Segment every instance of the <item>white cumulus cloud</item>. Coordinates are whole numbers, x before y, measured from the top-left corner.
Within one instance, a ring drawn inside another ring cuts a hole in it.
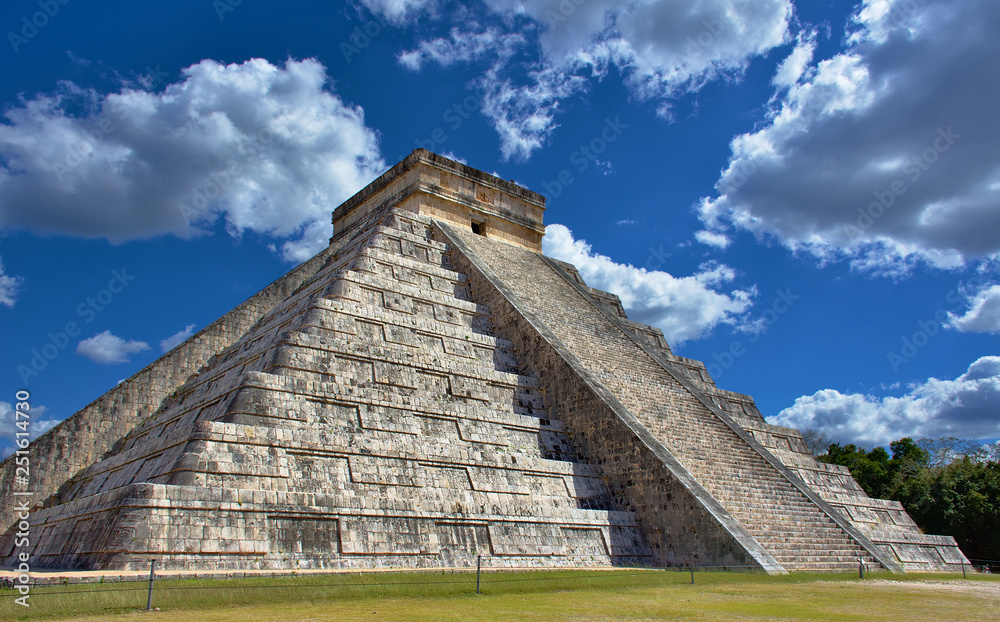
[[[585,78],[549,66],[529,73],[530,84],[522,84],[505,76],[505,67],[495,66],[488,71],[479,84],[484,93],[481,110],[489,119],[500,139],[502,159],[527,160],[535,150],[540,149],[557,126],[555,120],[564,99],[587,88]]]
[[[751,305],[755,290],[718,291],[721,287],[735,278],[735,272],[727,266],[713,263],[702,265],[699,272],[691,276],[676,277],[666,272],[617,263],[606,256],[595,253],[586,241],[574,239],[571,231],[563,225],[555,224],[546,226],[546,234],[543,240],[543,251],[546,255],[575,265],[589,286],[614,293],[620,298],[631,319],[659,327],[672,347],[703,336],[719,324],[740,324],[744,315]]]
[[[185,325],[185,328],[165,339],[160,342],[161,351],[165,353],[182,343],[192,336],[194,334],[195,324]]]
[[[829,388],[797,399],[794,404],[770,419],[770,423],[802,429],[813,429],[823,432],[837,442],[884,445],[891,441],[907,436],[918,438],[956,437],[966,439],[992,439],[1000,436],[1000,356],[985,356],[972,363],[966,372],[953,380],[929,379],[925,382],[910,386],[908,392],[901,397],[881,397],[859,394],[845,394]]]
[[[18,424],[24,425],[26,422],[29,442],[40,436],[60,422],[60,420],[44,416],[47,410],[46,406],[32,406],[25,416],[18,417],[14,405],[8,402],[0,401],[0,441],[4,441],[13,446],[18,439],[17,432],[25,431]],[[0,449],[0,454],[5,457],[14,451],[17,447]]]
[[[619,35],[613,48],[603,50],[597,45],[595,52],[608,54],[608,58],[631,72],[631,82],[640,92],[650,96],[668,96],[680,91],[698,88],[707,81],[742,71],[752,58],[786,42],[792,6],[789,0],[759,0],[752,2],[733,0],[662,0],[636,3],[621,3],[613,23]]]
[[[54,94],[38,94],[5,111],[6,123],[0,124],[0,227],[122,241],[164,234],[186,237],[202,233],[220,218],[234,237],[247,230],[284,240],[281,250],[286,260],[301,261],[322,249],[330,235],[329,215],[335,207],[384,170],[376,133],[365,125],[363,111],[342,101],[333,92],[324,67],[317,60],[287,61],[282,67],[255,58],[240,64],[224,65],[208,59],[184,69],[182,78],[157,93],[123,87],[119,92],[101,93],[64,82]]]
[[[995,147],[1000,137],[1000,118],[993,104],[1000,96],[1000,37],[1000,4],[990,0],[865,0],[852,20],[848,47],[841,53],[812,64],[813,45],[806,35],[773,79],[778,88],[769,121],[756,130],[736,137],[731,144],[732,158],[717,183],[718,196],[703,198],[698,210],[707,227],[719,230],[733,228],[775,237],[790,248],[808,250],[822,261],[845,258],[858,270],[901,275],[920,262],[945,270],[1000,253],[1000,154]]]
[[[1000,333],[1000,284],[995,284],[984,288],[967,298],[969,308],[962,316],[949,312],[947,325],[962,332]]]
[[[23,282],[22,278],[5,274],[2,260],[0,260],[0,304],[12,309],[15,304]]]
[[[403,66],[417,70],[430,61],[446,67],[456,62],[488,59],[490,65],[478,83],[488,94],[482,110],[500,136],[502,157],[524,160],[544,144],[556,127],[565,100],[586,90],[593,79],[603,79],[614,66],[637,97],[667,99],[696,90],[712,80],[740,75],[752,59],[787,41],[792,9],[791,0],[646,0],[638,3],[621,0],[485,0],[486,8],[430,2],[418,4],[401,0],[364,0],[372,10],[399,23],[416,24],[428,15],[451,24],[450,36],[424,39],[398,57]],[[476,31],[469,22],[490,18],[502,24]],[[662,104],[658,111],[669,118],[669,103]]]
[[[697,241],[703,244],[721,249],[725,249],[731,242],[729,238],[724,234],[714,231],[703,230],[695,232],[694,236]]]
[[[112,364],[128,362],[130,355],[148,350],[150,346],[145,342],[123,339],[107,330],[90,338],[80,341],[75,351],[99,364]]]
[[[417,13],[427,10],[433,10],[436,4],[435,0],[360,0],[366,7],[373,12],[381,15],[391,22],[395,23],[399,23]]]
[[[772,81],[775,86],[784,87],[792,87],[806,75],[809,70],[816,46],[816,34],[813,30],[799,35],[797,43],[793,50],[778,66]]]
[[[448,37],[442,37],[421,41],[415,49],[401,52],[398,57],[400,64],[411,70],[418,71],[428,62],[433,62],[445,67],[460,62],[468,62],[482,57],[487,54],[491,57],[509,58],[516,50],[525,44],[525,38],[519,33],[504,33],[495,28],[488,28],[480,32],[452,28]]]

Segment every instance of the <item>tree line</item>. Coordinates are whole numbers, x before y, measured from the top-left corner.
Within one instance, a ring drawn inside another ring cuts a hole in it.
[[[968,558],[979,560],[1000,560],[1000,445],[985,446],[980,443],[952,438],[914,440],[908,437],[891,442],[888,451],[882,447],[869,448],[831,443],[813,430],[803,435],[818,460],[847,467],[854,478],[869,496],[899,501],[921,529],[926,533],[952,535]]]

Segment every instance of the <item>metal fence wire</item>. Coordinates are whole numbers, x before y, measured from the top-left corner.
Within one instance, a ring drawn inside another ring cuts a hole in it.
[[[157,579],[155,561],[151,563],[149,578],[137,577],[132,578],[116,577],[106,582],[103,577],[98,581],[77,578],[73,580],[66,578],[55,583],[50,580],[29,583],[32,598],[60,595],[84,595],[133,592],[146,594],[146,609],[152,609],[156,597],[173,592],[262,589],[350,588],[464,585],[479,594],[484,586],[512,583],[600,580],[609,577],[629,577],[648,576],[652,572],[659,571],[688,574],[693,584],[695,572],[729,572],[760,573],[760,569],[755,566],[644,567],[599,569],[599,572],[561,573],[557,576],[540,576],[548,572],[558,572],[559,568],[516,569],[484,567],[478,559],[474,579],[468,569],[451,569],[454,576],[468,575],[460,579],[410,580],[391,581],[384,578],[398,573],[340,572],[334,574],[341,580],[324,582],[312,581],[297,583],[291,580],[324,576],[320,574],[299,574],[295,572],[276,572],[270,575],[246,575],[225,579],[211,578],[219,583],[211,585],[184,585],[185,581],[206,580],[207,577],[179,578],[175,576]],[[16,580],[0,579],[0,599],[19,597]],[[285,578],[289,581],[246,584],[238,583],[253,578],[268,579]],[[429,574],[438,572],[415,569],[406,574]],[[378,575],[381,580],[367,581],[362,579]],[[57,589],[85,586],[91,589]]]
[[[612,568],[574,574],[562,572],[556,576],[544,576],[550,572],[559,572],[558,568],[515,569],[511,568],[489,568],[478,558],[475,569],[461,568],[449,569],[454,578],[420,579],[445,570],[408,570],[389,572],[357,571],[331,574],[286,572],[277,571],[271,574],[247,574],[221,579],[217,574],[206,572],[209,576],[182,578],[168,571],[159,571],[168,577],[157,577],[156,562],[151,562],[149,577],[110,577],[107,582],[103,576],[100,581],[84,578],[29,582],[31,599],[62,595],[85,596],[116,593],[136,593],[135,608],[154,609],[157,600],[176,592],[277,589],[301,589],[406,588],[414,586],[466,586],[469,593],[479,594],[482,590],[496,585],[522,583],[593,581],[609,577],[648,577],[658,571],[685,574],[681,582],[695,584],[698,573],[729,573],[762,574],[758,566],[699,566]],[[1000,573],[1000,560],[970,559],[971,565],[962,568],[970,573]],[[16,580],[0,579],[0,602],[20,596]],[[868,572],[865,564],[859,559],[858,576],[863,579]],[[192,585],[187,582],[212,580],[214,584]],[[336,581],[317,581],[323,576],[337,577]],[[255,579],[267,581],[248,584],[244,581]],[[402,573],[401,580],[386,580]],[[121,608],[121,603],[107,608]]]

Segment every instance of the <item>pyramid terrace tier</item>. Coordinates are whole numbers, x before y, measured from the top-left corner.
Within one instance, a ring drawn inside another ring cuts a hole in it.
[[[469,567],[483,554],[492,567],[553,567],[625,565],[750,567],[769,572],[854,570],[859,562],[892,570],[958,570],[969,563],[950,537],[922,534],[899,503],[869,498],[844,468],[815,461],[796,430],[768,424],[750,397],[718,388],[703,363],[674,354],[658,328],[631,321],[617,296],[589,287],[574,266],[541,255],[543,198],[527,189],[420,149],[338,208],[330,246],[32,443],[31,464],[46,465],[34,488],[42,503],[32,510],[33,568],[139,569],[155,558],[164,568],[215,570],[320,568]],[[6,532],[0,539],[0,556],[14,564],[14,460],[6,460],[0,478]]]

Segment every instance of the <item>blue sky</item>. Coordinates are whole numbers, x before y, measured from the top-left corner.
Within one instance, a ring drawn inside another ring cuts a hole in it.
[[[901,436],[1000,438],[1000,117],[995,113],[1000,87],[1000,5],[990,0],[868,0],[860,3],[777,0],[536,0],[457,3],[444,0],[364,0],[343,4],[217,0],[128,3],[10,0],[0,10],[0,234],[0,336],[4,362],[0,382],[0,445],[14,437],[10,406],[18,389],[30,389],[37,432],[67,417],[324,246],[334,207],[420,145],[547,195],[545,252],[577,265],[590,285],[618,293],[633,319],[662,327],[676,353],[705,361],[721,387],[751,394],[772,422],[823,431],[838,441],[880,445]]]

